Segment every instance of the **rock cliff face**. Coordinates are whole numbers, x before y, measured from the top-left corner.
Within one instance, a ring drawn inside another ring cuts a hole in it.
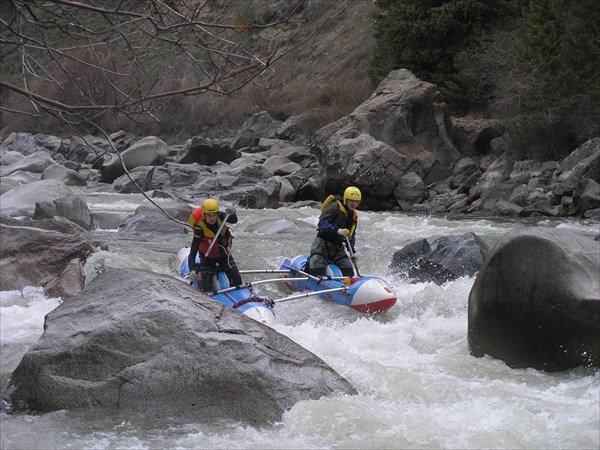
[[[460,156],[448,136],[446,128],[448,117],[436,86],[418,79],[408,70],[402,69],[391,72],[380,84],[370,98],[357,107],[351,114],[318,130],[316,142],[322,167],[320,184],[323,191],[320,196],[328,192],[341,192],[349,184],[358,185],[365,195],[363,205],[368,208],[388,209],[394,205],[381,206],[394,197],[393,193],[404,175],[415,172],[426,184],[439,181],[451,174],[451,169]]]

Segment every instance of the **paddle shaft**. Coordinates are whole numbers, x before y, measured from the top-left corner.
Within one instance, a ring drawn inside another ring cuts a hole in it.
[[[285,283],[292,282],[307,281],[310,279],[310,275],[307,274],[306,276],[298,277],[288,277],[271,279],[261,280],[246,283],[242,285],[233,286],[209,293],[207,295],[214,295],[222,293],[226,293],[237,289],[244,288],[250,288],[255,285],[261,284],[272,283]],[[275,270],[271,271],[267,270],[265,273],[289,273],[291,270]],[[240,271],[240,273],[263,273],[263,270],[249,270],[247,271]],[[348,277],[328,277],[324,279],[331,280],[342,280]],[[315,277],[317,282],[320,278]],[[299,271],[301,275],[305,273]]]
[[[355,276],[362,277],[359,273],[358,269],[353,259],[355,253],[352,248],[349,238],[347,236],[345,237],[346,241],[346,245],[348,252],[348,254],[353,270]]]
[[[229,217],[230,216],[227,212],[213,239],[204,256],[207,257],[212,249],[217,240],[219,235],[224,227],[226,222]]]

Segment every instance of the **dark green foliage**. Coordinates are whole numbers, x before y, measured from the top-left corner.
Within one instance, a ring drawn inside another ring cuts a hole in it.
[[[374,86],[393,69],[407,68],[421,79],[437,84],[452,114],[473,113],[508,119],[512,122],[512,133],[523,156],[555,158],[565,154],[588,138],[600,135],[600,5],[597,0],[503,0],[493,1],[457,0],[378,0],[380,12],[374,27],[377,44],[370,67],[370,80]]]
[[[537,114],[538,122],[549,127],[562,123],[577,130],[583,140],[598,135],[600,131],[600,6],[596,0],[536,0],[530,2],[523,12],[523,22],[518,34],[518,39],[514,49],[515,59],[518,69],[530,76],[530,82],[523,90],[523,97],[527,100],[524,106],[524,113]]]
[[[407,68],[420,78],[438,85],[446,100],[455,106],[464,109],[464,80],[458,76],[455,59],[462,52],[477,47],[479,38],[497,22],[508,14],[509,9],[505,1],[453,0],[383,0],[376,2],[383,12],[377,17],[374,29],[377,44],[370,70],[370,76],[373,86],[377,85],[392,69]]]
[[[537,121],[521,121],[519,125],[513,128],[511,132],[514,143],[513,149],[516,153],[516,155],[526,159],[531,159],[543,161],[550,160],[556,161],[564,158],[570,154],[581,142],[577,139],[577,135],[570,124],[560,121],[555,122],[551,127]]]

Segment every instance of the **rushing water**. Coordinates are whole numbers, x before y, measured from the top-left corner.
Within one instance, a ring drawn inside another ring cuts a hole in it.
[[[531,369],[517,370],[508,368],[501,360],[470,357],[467,345],[467,300],[474,278],[463,278],[439,286],[432,283],[411,284],[389,274],[388,267],[394,251],[417,239],[474,232],[491,245],[515,226],[560,227],[592,238],[600,233],[599,223],[570,220],[515,222],[466,218],[460,220],[389,213],[360,212],[357,245],[361,273],[382,276],[393,286],[399,302],[384,315],[372,317],[310,297],[278,304],[276,329],[320,357],[355,386],[360,395],[332,397],[297,403],[278,423],[266,428],[254,428],[237,423],[211,425],[164,420],[150,420],[118,413],[60,411],[42,415],[1,416],[1,449],[78,449],[255,448],[278,449],[320,448],[331,449],[445,448],[596,449],[600,447],[600,373],[583,369],[551,374]],[[234,255],[241,269],[276,269],[285,257],[308,253],[319,211],[310,208],[267,210],[238,210],[239,223],[234,226]],[[60,299],[46,298],[38,288],[1,292],[1,382],[6,381],[24,353],[35,344],[42,332],[44,315],[60,304]],[[109,251],[95,254],[85,267],[91,279],[96,262],[109,259],[112,266],[131,266],[171,274],[175,273],[174,256],[178,249],[192,242],[190,235],[123,234],[110,230],[94,232],[109,245]],[[87,195],[91,210],[131,211],[144,200],[139,195]],[[298,225],[298,231],[268,236],[251,231],[251,225],[268,218],[286,218]],[[279,286],[260,286],[259,293],[272,298],[286,294]]]

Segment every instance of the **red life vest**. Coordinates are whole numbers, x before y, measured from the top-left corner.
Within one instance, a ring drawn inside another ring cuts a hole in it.
[[[195,226],[202,229],[204,236],[199,246],[199,252],[204,256],[215,236],[215,233],[208,228],[203,218]],[[232,242],[232,237],[228,227],[224,225],[218,238],[221,242],[221,245],[226,248],[230,247]],[[218,258],[221,254],[221,250],[218,241],[212,248],[209,254],[205,256],[211,258]],[[222,220],[217,217],[217,222],[219,226],[222,224]]]
[[[198,207],[198,208],[194,210],[191,214],[189,218],[189,222],[192,226],[192,227],[196,226],[199,222],[203,220],[203,214],[202,207]]]

